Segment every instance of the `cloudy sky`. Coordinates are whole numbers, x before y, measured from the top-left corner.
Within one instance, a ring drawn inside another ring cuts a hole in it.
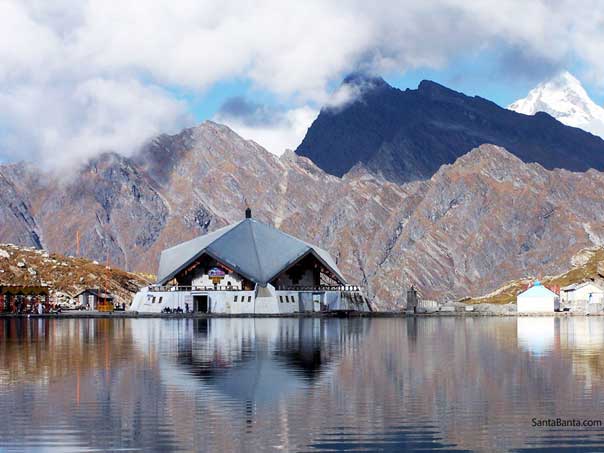
[[[477,94],[505,105],[523,96],[540,81],[567,68],[583,81],[589,93],[600,104],[604,104],[604,7],[599,0],[568,1],[548,0],[486,0],[382,1],[378,3],[352,0],[288,1],[118,0],[0,0],[0,161],[31,160],[50,166],[81,160],[107,149],[131,155],[144,141],[161,132],[172,133],[210,118],[228,124],[246,138],[251,138],[276,153],[297,146],[321,106],[333,101],[333,92],[348,72],[362,70],[380,74],[390,83],[401,88],[414,87],[425,77],[472,95]]]

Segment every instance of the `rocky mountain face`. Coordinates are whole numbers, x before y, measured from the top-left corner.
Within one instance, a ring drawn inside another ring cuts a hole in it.
[[[425,297],[443,299],[478,295],[494,290],[510,279],[565,271],[573,254],[583,248],[604,243],[604,174],[593,170],[583,173],[546,169],[537,164],[528,164],[500,147],[485,144],[442,168],[427,180],[401,184],[388,180],[358,164],[342,178],[325,173],[309,159],[290,152],[278,158],[253,142],[244,140],[228,128],[210,121],[172,136],[159,136],[132,159],[107,153],[61,179],[26,164],[0,166],[0,241],[39,247],[69,255],[76,255],[76,231],[80,233],[81,255],[104,262],[109,255],[111,265],[131,271],[156,272],[160,250],[241,219],[248,204],[255,217],[329,250],[352,283],[364,284],[378,305],[384,308],[400,305],[409,284],[417,285]]]
[[[552,275],[568,269],[573,254],[586,247],[602,244],[604,236],[602,190],[604,174],[593,170],[583,173],[575,173],[564,170],[549,171],[537,164],[526,164],[502,148],[483,144],[451,165],[443,166],[414,196],[418,198],[410,218],[401,218],[401,232],[372,282],[377,295],[404,270],[408,281],[416,282],[428,297],[447,295],[480,294],[488,291],[495,281],[503,283],[519,277]]]
[[[443,164],[450,164],[474,148],[486,143],[502,146],[525,162],[536,162],[549,169],[560,168],[576,171],[584,171],[590,168],[604,170],[604,140],[581,130],[565,126],[547,114],[540,112],[530,117],[501,107],[483,98],[467,96],[430,81],[422,81],[417,90],[400,90],[392,87],[381,79],[356,75],[346,79],[340,89],[351,93],[351,99],[342,105],[324,107],[295,153],[309,158],[327,173],[342,176],[358,164],[391,181],[399,183],[429,179]]]
[[[508,109],[527,115],[534,115],[538,112],[545,112],[567,125],[585,130],[604,138],[604,108],[596,104],[589,96],[579,80],[568,72],[564,71],[550,80],[540,83],[537,87],[530,91],[526,98],[521,99],[509,105]]]
[[[379,238],[371,238],[372,233],[405,198],[407,189],[379,181],[372,177],[345,180],[327,175],[309,161],[290,152],[278,158],[251,141],[246,141],[224,126],[207,122],[198,127],[186,130],[176,136],[160,136],[131,159],[114,154],[105,154],[60,179],[25,164],[0,166],[0,180],[11,189],[11,197],[0,209],[11,214],[0,217],[0,228],[6,241],[76,255],[76,236],[79,231],[82,255],[104,262],[108,255],[111,264],[130,270],[155,273],[160,250],[241,219],[248,203],[252,208],[254,216],[310,241],[329,247],[344,268],[355,269],[349,276],[362,276],[366,265],[358,249],[360,244],[377,242]]]
[[[3,174],[20,174],[22,164],[5,166],[0,173],[0,236],[4,241],[12,243],[29,245],[40,248],[41,246],[39,235],[39,230],[35,220],[31,215],[31,206],[28,205],[26,200],[28,197],[22,195],[15,185]]]

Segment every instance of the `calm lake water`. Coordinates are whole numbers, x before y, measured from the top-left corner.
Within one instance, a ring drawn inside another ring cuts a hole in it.
[[[297,451],[435,451],[604,451],[604,427],[535,427],[532,419],[604,420],[604,318],[448,318],[408,319],[222,319],[200,320],[136,319],[62,319],[0,320],[0,451],[257,451],[274,450]]]

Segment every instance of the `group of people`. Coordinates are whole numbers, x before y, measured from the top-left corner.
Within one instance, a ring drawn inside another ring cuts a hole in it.
[[[32,301],[29,303],[21,300],[17,300],[17,301],[11,304],[3,304],[3,310],[0,311],[10,312],[18,314],[34,314],[55,313],[60,313],[62,308],[58,305],[52,304],[47,304],[40,301]]]
[[[162,309],[162,313],[170,314],[173,313],[188,313],[190,312],[188,303],[185,304],[185,308],[184,312],[183,309],[179,306],[174,309],[169,308],[171,307],[166,307]]]

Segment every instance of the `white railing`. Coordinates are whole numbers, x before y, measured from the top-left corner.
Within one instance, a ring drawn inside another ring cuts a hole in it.
[[[276,287],[276,290],[281,291],[339,291],[347,291],[356,292],[363,291],[361,287],[354,285],[327,285],[311,286],[295,285],[293,286],[280,286]]]
[[[213,291],[254,291],[252,290],[244,290],[237,286],[227,285],[205,286],[171,286],[153,285],[149,287],[149,292],[189,292],[198,291],[202,292]],[[362,291],[362,287],[355,285],[321,285],[315,286],[294,285],[290,286],[277,286],[276,291],[294,291],[298,292],[311,291],[341,291],[358,292]]]
[[[229,285],[203,286],[168,286],[154,285],[149,287],[149,292],[171,292],[180,291],[185,292],[200,291],[204,292],[209,291],[244,291],[240,287]],[[254,291],[252,290],[246,290],[249,291]]]

